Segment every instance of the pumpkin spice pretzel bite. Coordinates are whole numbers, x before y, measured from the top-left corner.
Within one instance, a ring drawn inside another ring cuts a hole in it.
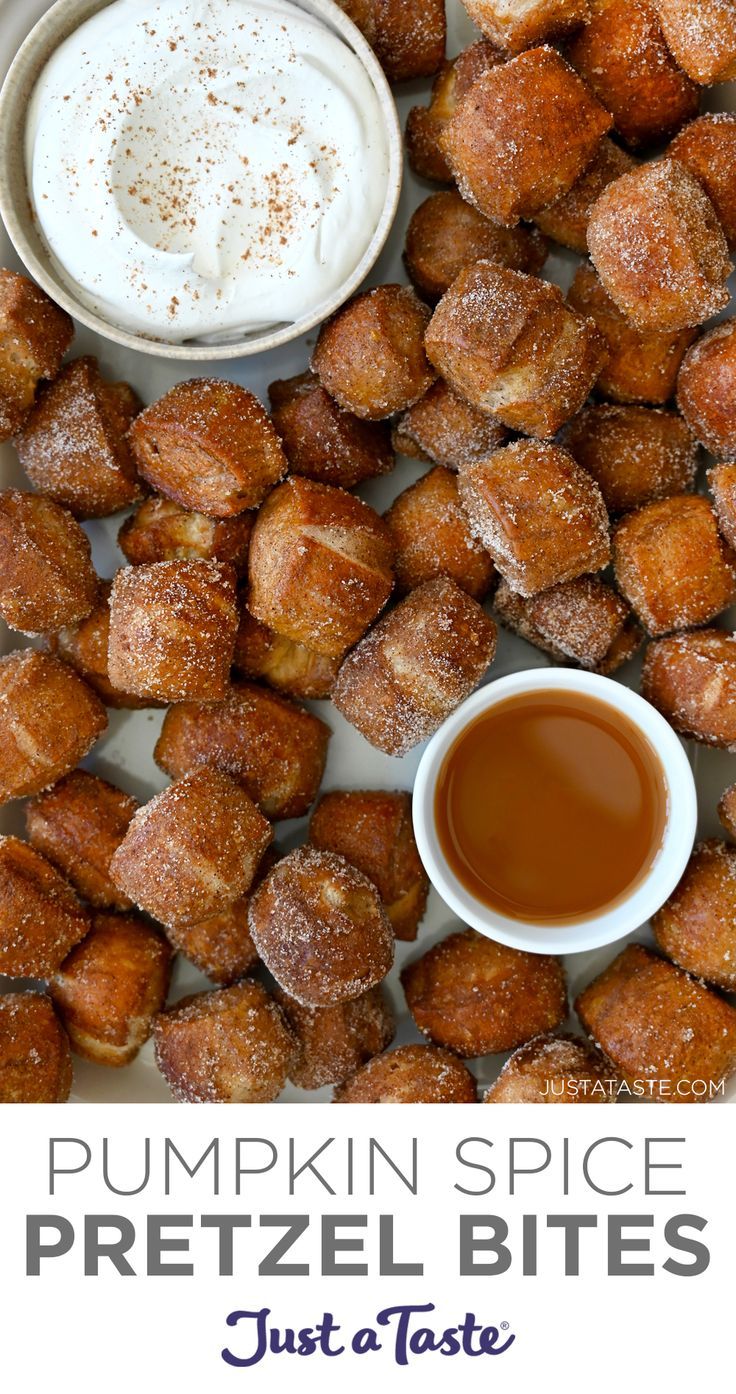
[[[132,908],[132,902],[117,889],[110,875],[110,862],[122,840],[138,807],[137,801],[121,789],[81,769],[77,769],[43,793],[31,800],[25,810],[27,835],[32,846],[46,857],[69,881],[81,897],[97,909],[124,910]]]
[[[12,489],[0,491],[0,614],[12,628],[30,635],[37,635],[79,621],[92,610],[98,595],[98,580],[92,564],[90,544],[84,531],[69,513],[49,498]]]
[[[385,423],[363,420],[338,406],[313,373],[307,372],[296,377],[272,382],[269,387],[272,421],[281,439],[291,473],[305,476],[326,484],[350,489],[367,479],[390,472],[394,464],[389,426]]]
[[[700,495],[681,494],[664,500],[653,502],[628,515],[617,526],[613,535],[614,566],[617,584],[650,634],[657,636],[676,630],[705,624],[724,610],[736,597],[736,573],[734,557],[719,535],[714,511],[708,501]]]
[[[432,1045],[403,1045],[375,1057],[335,1089],[333,1099],[336,1104],[358,1103],[363,1104],[444,1104],[477,1102],[477,1086],[473,1075],[456,1055]]]
[[[703,187],[714,208],[731,250],[736,249],[736,179],[733,174],[736,163],[736,116],[729,112],[707,113],[689,123],[670,144],[668,154],[687,168]]]
[[[696,846],[681,880],[668,900],[653,917],[652,926],[656,941],[663,953],[688,972],[727,992],[736,991],[736,848],[716,839],[710,839]]]
[[[725,463],[716,466],[707,472],[707,482],[712,495],[720,532],[731,548],[736,548],[736,463]]]
[[[332,696],[337,710],[374,746],[390,755],[401,756],[434,733],[445,719],[478,685],[495,655],[497,627],[476,602],[444,575],[416,588],[366,635],[347,657],[339,670]]]
[[[510,54],[516,54],[529,47],[547,40],[559,40],[590,20],[592,0],[463,0],[464,6],[471,18],[488,38]]]
[[[164,561],[201,559],[229,563],[240,573],[246,570],[249,544],[255,514],[249,511],[227,518],[209,518],[200,513],[187,510],[171,500],[158,495],[154,495],[147,499],[128,517],[118,533],[118,545],[131,565],[143,565]]]
[[[452,471],[436,466],[397,496],[384,517],[394,541],[396,586],[398,594],[405,594],[419,585],[440,575],[448,576],[476,600],[482,600],[492,586],[496,570],[489,554],[473,536],[459,498],[457,478]]]
[[[272,835],[270,825],[241,787],[222,771],[204,766],[178,780],[137,811],[111,861],[110,872],[116,887],[132,901],[167,927],[196,923],[230,906],[250,888]]]
[[[565,446],[580,465],[590,473],[599,485],[606,506],[613,515],[628,512],[654,500],[665,498],[692,488],[696,472],[697,450],[696,443],[685,421],[676,412],[639,406],[602,403],[584,408],[568,426],[563,437]]]
[[[108,668],[111,581],[104,581],[99,584],[97,602],[89,614],[73,625],[65,625],[55,633],[44,635],[44,648],[68,665],[92,688],[106,706],[115,709],[140,709],[161,704],[153,699],[122,691],[110,682]]]
[[[323,324],[312,356],[311,365],[322,385],[341,407],[366,420],[381,420],[407,408],[425,394],[436,375],[424,351],[424,332],[430,317],[429,309],[408,286],[390,284],[376,287],[356,295]]]
[[[260,861],[249,891],[226,908],[194,924],[167,926],[167,936],[172,945],[202,972],[219,986],[228,986],[251,973],[260,961],[248,927],[248,910],[251,893],[278,859],[273,847],[269,846]]]
[[[129,1065],[151,1033],[155,1014],[163,1008],[169,983],[172,951],[165,938],[156,928],[134,915],[97,914],[93,919],[91,930],[82,943],[72,950],[50,982],[50,991],[75,1053],[98,1064],[113,1067]]]
[[[277,987],[274,995],[297,1042],[296,1057],[289,1071],[289,1077],[297,1087],[312,1090],[331,1084],[340,1084],[362,1066],[389,1046],[395,1034],[395,1018],[390,1002],[379,984],[357,998],[330,1006],[318,1007],[306,1006]]]
[[[33,486],[81,518],[104,517],[130,505],[145,492],[125,436],[142,405],[132,388],[125,382],[108,382],[102,375],[95,357],[85,356],[66,365],[54,382],[43,388],[15,443],[21,463]]]
[[[393,431],[393,440],[396,452],[412,458],[424,459],[456,471],[476,459],[484,457],[507,440],[507,433],[504,427],[485,412],[480,411],[452,390],[442,379],[438,379],[425,396],[398,419]]]
[[[354,999],[383,980],[393,964],[394,934],[375,885],[341,856],[305,845],[281,859],[262,881],[249,902],[249,928],[257,951],[279,985],[299,1002],[308,1006],[327,1006]]]
[[[296,1051],[296,1043],[278,1006],[259,982],[249,979],[225,989],[199,993],[181,1000],[157,1016],[154,1023],[155,1062],[177,1101],[195,1103],[266,1103],[276,1098],[283,1088]]]
[[[361,31],[373,49],[389,81],[398,82],[430,76],[437,72],[445,57],[447,26],[444,0],[338,0],[339,4]]]
[[[736,319],[729,318],[696,340],[683,359],[677,382],[677,404],[695,436],[706,449],[721,459],[736,459]]]
[[[3,757],[0,763],[0,803],[41,792],[72,771],[107,727],[107,712],[96,694],[73,670],[53,656],[29,649],[15,651],[0,659],[0,719],[3,735]]]
[[[408,225],[405,244],[404,259],[408,273],[418,292],[429,302],[437,302],[463,268],[479,260],[490,260],[510,269],[535,274],[539,272],[547,256],[547,245],[535,229],[502,227],[493,223],[454,191],[444,190],[433,194],[416,209]]]
[[[328,698],[339,667],[340,659],[324,656],[277,633],[256,619],[243,604],[241,611],[233,661],[235,669],[245,677],[261,680],[282,694],[299,700]]]
[[[68,1099],[72,1082],[72,1062],[69,1041],[49,997],[38,992],[0,994],[0,1103],[63,1103]]]
[[[526,598],[512,590],[506,581],[502,581],[495,595],[495,613],[503,625],[562,663],[572,663],[590,671],[610,675],[633,657],[643,642],[643,632],[634,620],[629,606],[616,591],[597,576],[581,576]]]
[[[22,840],[12,836],[0,836],[0,973],[10,977],[49,978],[59,967],[71,949],[85,937],[90,927],[90,917],[70,885],[42,855]]]
[[[504,54],[487,40],[481,39],[444,64],[435,78],[428,106],[411,107],[406,121],[405,142],[409,165],[416,174],[423,178],[441,183],[453,183],[453,176],[441,143],[442,135],[448,122],[456,110],[457,103],[475,80],[491,67],[504,61]]]
[[[709,745],[736,751],[736,636],[722,630],[711,628],[663,639],[649,645],[646,653],[642,677],[642,694],[670,723],[679,733]]]
[[[273,491],[258,515],[250,544],[248,608],[255,618],[284,636],[328,658],[340,658],[363,634],[387,602],[393,586],[393,548],[388,528],[378,514],[361,500],[342,490],[295,476]]]
[[[652,0],[660,21],[668,47],[682,68],[694,81],[705,86],[730,80],[736,77],[736,15],[732,0]]]
[[[32,407],[40,381],[54,379],[61,368],[62,360],[74,337],[74,327],[70,316],[53,302],[42,290],[26,277],[4,268],[0,268],[0,441],[8,440],[21,429]]]
[[[485,1093],[483,1102],[488,1104],[559,1103],[582,1104],[609,1104],[618,1102],[615,1086],[620,1082],[615,1068],[593,1044],[567,1034],[540,1036],[519,1047],[504,1065],[498,1077]]]
[[[546,237],[582,255],[587,255],[587,230],[591,209],[606,187],[635,166],[634,158],[608,138],[604,136],[591,163],[569,191],[545,209],[535,215],[535,225]],[[522,266],[521,270],[534,270]]]
[[[229,517],[259,506],[269,490],[285,475],[287,464],[276,432],[259,400],[245,388],[233,382],[211,378],[198,378],[176,384],[166,395],[137,415],[128,435],[140,474],[156,490],[184,507],[217,518]]]

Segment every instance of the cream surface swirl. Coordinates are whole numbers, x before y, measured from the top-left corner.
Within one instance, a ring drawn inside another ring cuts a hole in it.
[[[269,326],[292,323],[325,302],[359,263],[378,224],[386,193],[389,154],[378,98],[363,64],[337,34],[291,0],[115,0],[66,38],[40,74],[29,106],[26,140],[27,179],[35,218],[61,277],[87,307],[119,327],[175,343],[231,341]]]

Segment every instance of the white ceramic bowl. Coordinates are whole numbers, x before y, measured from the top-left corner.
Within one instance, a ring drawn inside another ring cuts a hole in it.
[[[310,307],[298,321],[215,344],[173,344],[128,331],[90,311],[59,277],[32,215],[25,170],[24,137],[27,107],[37,78],[60,43],[112,0],[58,0],[40,19],[21,46],[9,70],[0,95],[0,214],[15,248],[28,271],[45,291],[77,320],[113,342],[147,354],[185,362],[219,361],[254,355],[285,344],[305,333],[337,310],[358,289],[382,251],[394,220],[401,190],[403,167],[402,137],[397,111],[389,85],[370,45],[340,7],[331,0],[292,0],[296,5],[315,16],[341,36],[363,64],[377,95],[388,145],[388,166],[385,172],[385,195],[378,224],[363,257],[335,293],[319,305]]]
[[[666,900],[679,881],[691,853],[697,824],[697,796],[691,768],[679,738],[656,709],[627,687],[600,676],[569,668],[545,668],[518,672],[489,683],[475,693],[452,714],[429,743],[421,759],[414,787],[413,816],[419,852],[431,881],[445,902],[465,923],[499,942],[527,951],[559,954],[581,952],[610,944],[642,926]],[[453,873],[442,852],[434,817],[436,783],[445,758],[457,737],[479,714],[512,697],[536,691],[582,692],[609,705],[631,721],[649,742],[661,761],[666,784],[668,812],[662,846],[648,874],[635,886],[631,893],[606,912],[565,924],[537,924],[508,917],[494,911],[470,893]]]

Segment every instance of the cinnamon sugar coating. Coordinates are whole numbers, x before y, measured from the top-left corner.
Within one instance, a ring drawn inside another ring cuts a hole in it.
[[[436,307],[427,331],[426,344],[429,357],[448,384],[476,408],[488,412],[510,429],[543,438],[551,437],[579,410],[596,380],[604,360],[604,348],[593,322],[578,315],[566,302],[557,286],[483,260],[463,269]]]
[[[669,157],[636,168],[609,185],[592,208],[588,229],[589,253],[607,292],[638,329],[673,332],[700,324],[729,304],[729,294],[726,282],[732,270],[726,241],[713,207],[700,184],[684,166]]]
[[[70,316],[58,306],[29,278],[4,268],[0,268],[0,441],[7,440],[21,429],[33,405],[38,385],[42,379],[53,379],[59,372],[63,357],[74,338],[74,327]]]
[[[736,115],[724,112],[704,114],[688,124],[675,138],[670,145],[668,154],[686,167],[702,186],[713,205],[730,249],[736,249]]]
[[[48,978],[55,972],[71,949],[85,937],[90,927],[89,915],[68,883],[40,853],[16,837],[0,835],[0,973],[12,977]]]
[[[142,404],[133,390],[126,382],[111,382],[102,377],[96,357],[84,356],[66,365],[52,383],[43,388],[15,443],[22,466],[35,488],[66,508],[77,518],[104,517],[126,507],[142,496],[143,491],[126,435]]]
[[[712,746],[736,751],[736,637],[727,631],[711,628],[659,640],[647,648],[642,678],[642,695],[651,702],[679,733]]]
[[[447,716],[470,694],[484,675],[496,651],[496,627],[478,604],[447,577],[439,577],[416,588],[371,630],[342,663],[333,691],[333,701],[338,710],[369,742],[389,755],[402,755],[433,734]]]
[[[394,935],[377,890],[371,881],[341,856],[305,845],[282,858],[259,885],[250,902],[249,927],[256,949],[279,985],[299,1002],[308,1006],[327,1006],[354,999],[383,980],[391,968],[394,954]]]
[[[489,554],[473,536],[459,499],[457,477],[452,471],[437,466],[398,495],[385,515],[395,546],[395,574],[398,593],[405,594],[419,585],[440,575],[448,576],[475,599],[482,600],[491,587],[496,571]]]
[[[683,70],[697,82],[706,86],[736,78],[736,14],[731,0],[651,0],[658,14],[668,47]]]
[[[160,704],[152,699],[121,691],[110,682],[108,670],[108,658],[110,619],[110,607],[109,602],[112,585],[108,580],[99,583],[97,603],[88,615],[73,625],[65,625],[58,632],[44,636],[44,646],[47,651],[63,660],[93,689],[106,706],[115,709],[138,709]]]
[[[294,476],[273,492],[258,515],[251,540],[248,608],[257,619],[285,637],[329,658],[338,658],[359,639],[387,601],[393,585],[391,536],[384,522],[366,503],[345,491]]]
[[[684,969],[724,991],[736,991],[736,848],[716,839],[710,839],[696,846],[680,882],[668,900],[653,917],[652,926],[656,940],[662,952]]]
[[[246,677],[261,680],[282,694],[298,699],[317,699],[329,697],[341,660],[326,657],[277,633],[256,619],[243,604],[241,610],[234,657],[234,668]]]
[[[591,162],[569,191],[557,199],[548,207],[535,215],[536,226],[546,237],[582,255],[587,256],[587,230],[591,209],[606,187],[635,166],[634,158],[609,138],[604,136]]]
[[[430,317],[430,311],[409,287],[389,283],[357,294],[323,324],[310,363],[322,385],[341,407],[366,420],[380,420],[404,410],[425,394],[436,375],[427,359],[424,348],[424,332]]]
[[[108,677],[113,686],[133,695],[166,702],[191,699],[218,700],[226,694],[238,623],[235,572],[230,565],[218,562],[177,560],[124,568],[114,578],[109,602]]]
[[[700,495],[683,494],[651,503],[624,518],[615,529],[613,539],[615,576],[618,586],[650,634],[657,636],[676,630],[705,624],[726,608],[736,596],[736,573],[733,555],[719,536],[714,512],[707,500]]]
[[[118,545],[128,561],[134,566],[174,560],[207,560],[229,563],[240,573],[246,570],[249,545],[255,514],[249,511],[227,518],[209,518],[200,513],[186,510],[172,500],[153,494],[125,521],[118,534]]]
[[[118,1068],[129,1064],[151,1034],[154,1015],[163,1008],[170,978],[171,948],[158,930],[135,915],[98,914],[93,918],[91,932],[67,957],[51,982],[51,994],[76,1054],[102,1065]]]
[[[513,591],[506,581],[502,581],[495,595],[495,612],[503,625],[562,663],[577,665],[608,676],[633,657],[643,641],[643,632],[633,618],[629,606],[613,588],[596,576],[582,576],[526,598]]]
[[[436,72],[444,60],[447,31],[445,0],[338,0],[340,6],[359,28],[373,49],[389,81],[398,82],[430,76]]]
[[[72,1062],[69,1041],[49,997],[37,992],[0,994],[0,1103],[63,1103],[68,1099],[72,1082]]]
[[[591,20],[575,37],[567,49],[569,60],[603,105],[612,113],[616,129],[626,143],[634,147],[652,145],[667,139],[698,112],[700,94],[698,88],[678,65],[668,49],[654,6],[641,0],[609,0],[603,5],[594,5]]]
[[[442,136],[442,144],[462,196],[495,222],[512,227],[522,218],[530,218],[570,190],[592,160],[602,137],[612,128],[612,119],[570,66],[554,49],[545,46],[530,50],[484,73],[457,103],[457,107]]]
[[[32,846],[41,853],[64,875],[79,894],[96,909],[126,910],[131,908],[131,901],[117,889],[110,875],[110,861],[122,841],[138,806],[137,801],[121,789],[81,769],[77,769],[28,804],[25,811],[27,835]]]
[[[475,1079],[463,1063],[453,1054],[436,1046],[410,1044],[375,1057],[334,1090],[333,1103],[390,1104],[431,1104],[474,1103],[478,1100]]]
[[[154,1036],[156,1064],[167,1082],[175,1099],[181,1102],[264,1103],[274,1100],[283,1088],[296,1051],[295,1041],[278,1006],[260,983],[250,979],[225,989],[200,993],[183,999],[157,1016],[154,1025]]]
[[[442,296],[463,268],[478,260],[487,259],[513,270],[534,274],[539,273],[547,255],[547,244],[535,229],[502,227],[492,222],[453,190],[443,190],[431,195],[413,212],[406,234],[404,260],[409,274],[418,292],[429,302],[434,302]]]
[[[707,481],[712,495],[720,532],[731,548],[736,548],[736,463],[725,463],[716,466],[707,472]]]
[[[269,389],[272,421],[281,439],[291,473],[348,489],[367,479],[390,472],[395,464],[389,428],[385,423],[364,420],[340,408],[311,371],[292,378],[271,382]]]
[[[692,488],[696,472],[697,456],[696,443],[685,421],[675,412],[630,405],[615,405],[604,403],[585,408],[567,427],[563,443],[579,464],[591,474],[598,484],[607,507],[613,515],[628,512],[654,500],[666,498]]]
[[[471,18],[488,38],[512,55],[533,45],[549,40],[559,40],[589,21],[591,13],[590,0],[463,0],[464,6]]]
[[[370,879],[377,888],[397,940],[414,941],[425,911],[429,887],[429,881],[419,856],[413,831],[410,793],[375,790],[337,790],[323,795],[312,815],[309,828],[310,843],[318,849],[338,853]]]
[[[224,909],[194,924],[167,926],[167,935],[173,946],[218,986],[228,986],[251,973],[260,961],[248,928],[249,892]],[[270,847],[259,864],[254,883],[254,887],[276,859]]]
[[[503,61],[505,57],[500,50],[485,39],[481,39],[442,66],[433,84],[429,105],[410,108],[406,122],[405,141],[409,166],[420,177],[442,183],[452,183],[453,176],[441,143],[444,130],[455,111],[457,103],[475,80],[491,67]]]
[[[230,686],[223,701],[215,703],[186,702],[169,707],[153,754],[157,764],[175,780],[202,765],[217,767],[237,781],[270,820],[303,816],[315,799],[323,775],[330,730],[318,717],[291,701],[255,684],[237,680]]]
[[[78,621],[91,611],[97,598],[98,580],[92,565],[90,544],[83,530],[68,512],[48,498],[14,489],[0,491],[0,614],[11,627],[27,634],[37,635]]]
[[[736,1010],[715,993],[672,964],[637,944],[630,944],[579,996],[574,1006],[587,1032],[616,1067],[623,1080],[632,1087],[637,1080],[650,1082],[644,1097],[647,1102],[702,1103],[703,1096],[687,1088],[694,1081],[711,1081],[715,1085],[736,1071]]]
[[[665,404],[674,394],[678,371],[686,350],[697,334],[694,327],[672,332],[637,329],[626,317],[607,293],[595,271],[588,263],[578,267],[568,294],[568,301],[578,313],[593,320],[605,346],[606,358],[597,378],[596,389],[605,396],[620,403]]]
[[[331,1006],[319,1007],[306,1006],[277,987],[275,997],[297,1042],[297,1054],[289,1072],[290,1079],[298,1087],[311,1090],[330,1084],[340,1084],[362,1066],[389,1046],[395,1034],[395,1020],[391,1004],[379,984],[357,998]]]
[[[564,970],[559,960],[546,955],[528,953],[501,945],[467,928],[450,935],[402,970],[401,979],[410,1012],[419,1030],[434,1043],[469,1058],[512,1049],[539,1034],[559,1027],[568,1012]]]
[[[449,469],[458,470],[472,461],[483,457],[505,442],[507,435],[505,428],[492,417],[472,406],[449,387],[442,379],[438,379],[425,396],[398,419],[393,432],[393,441],[397,452],[412,458],[425,459]]]
[[[460,497],[473,532],[488,550],[499,572],[521,596],[530,596],[581,575],[603,569],[610,559],[609,518],[598,485],[563,447],[523,439],[492,453],[489,457],[466,467],[458,476]]]
[[[736,839],[736,784],[728,787],[724,792],[718,804],[718,815],[723,827],[730,837]]]
[[[277,435],[260,401],[245,388],[233,382],[211,378],[198,378],[176,384],[166,395],[140,413],[132,425],[129,438],[140,474],[153,488],[185,508],[218,518],[228,517],[259,506],[269,490],[285,475],[287,464]]]
[[[137,811],[111,861],[110,871],[115,885],[130,900],[165,925],[174,927],[196,923],[230,906],[250,888],[272,835],[270,826],[243,789],[220,770],[205,765],[179,779]]]
[[[0,803],[16,798],[40,793],[75,768],[107,726],[107,714],[98,697],[68,666],[52,656],[28,649],[15,651],[0,659],[0,722],[3,734],[3,756],[0,765]]]
[[[697,339],[683,359],[677,382],[677,398],[679,407],[697,439],[713,454],[720,458],[736,459],[736,319],[731,317]]]
[[[617,1102],[615,1087],[619,1080],[616,1069],[595,1046],[579,1038],[567,1034],[539,1036],[517,1049],[504,1065],[499,1076],[484,1094],[483,1102],[493,1104],[558,1104],[608,1104]]]

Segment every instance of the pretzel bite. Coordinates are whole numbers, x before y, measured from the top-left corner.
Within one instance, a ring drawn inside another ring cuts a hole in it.
[[[569,191],[535,216],[535,222],[539,230],[554,241],[583,255],[587,255],[587,230],[591,209],[606,187],[635,166],[634,158],[608,138],[604,136],[591,163]]]
[[[454,113],[457,103],[475,80],[491,67],[505,60],[502,52],[487,40],[481,39],[442,66],[433,84],[429,106],[411,108],[406,121],[405,140],[409,165],[416,174],[423,178],[441,183],[452,183],[453,176],[441,144],[442,133]]]
[[[727,787],[718,804],[718,815],[723,827],[732,838],[736,839],[736,784]]]
[[[69,773],[88,752],[107,726],[106,710],[96,695],[67,665],[50,655],[28,649],[15,651],[0,659],[0,720],[2,724],[3,748],[0,764],[0,803],[41,792]]]
[[[707,473],[707,480],[713,499],[720,532],[731,548],[736,548],[736,463],[725,463],[716,466]]]
[[[715,210],[730,249],[736,249],[736,115],[724,112],[705,114],[690,123],[672,140],[668,154],[685,166],[703,187]]]
[[[0,491],[0,614],[11,627],[27,634],[39,634],[79,620],[91,612],[97,597],[98,581],[92,565],[90,544],[83,530],[70,514],[48,498],[12,489]]]
[[[472,534],[459,500],[457,478],[450,470],[437,466],[399,494],[385,515],[395,546],[395,569],[397,592],[405,594],[424,582],[441,575],[448,576],[475,599],[481,600],[489,591],[495,574],[490,556]]]
[[[607,293],[593,268],[586,264],[578,268],[568,294],[568,302],[579,314],[592,319],[604,342],[606,355],[595,386],[603,395],[621,403],[664,404],[674,395],[678,371],[686,350],[695,337],[697,329],[689,328],[672,333],[640,330],[633,326]]]
[[[374,50],[389,81],[400,82],[434,75],[444,60],[447,32],[445,0],[338,0],[340,6],[360,29]]]
[[[408,286],[389,284],[367,290],[354,297],[323,324],[310,364],[322,385],[341,407],[366,420],[379,420],[404,410],[425,394],[436,376],[424,352],[424,334],[431,312]]]
[[[222,771],[205,765],[179,779],[136,812],[122,841],[111,859],[110,872],[116,888],[168,928],[196,923],[229,907],[249,889],[271,837],[271,827],[244,790]]]
[[[110,876],[110,864],[113,855],[122,841],[138,806],[134,798],[115,786],[81,769],[77,769],[28,804],[25,812],[27,833],[31,845],[40,852],[63,874],[82,897],[97,909],[125,910],[131,908],[131,901],[119,892]]]
[[[675,160],[668,158],[640,166],[608,186],[591,210],[588,228],[588,250],[607,292],[636,327],[643,330],[676,331],[702,323],[727,305],[730,297],[726,282],[732,269],[725,238],[710,200],[689,170]]]
[[[241,385],[220,379],[199,378],[176,384],[168,393],[137,416],[128,435],[140,474],[155,489],[183,507],[217,518],[229,517],[259,506],[270,489],[285,475],[287,463],[277,435],[260,401]]]
[[[730,80],[736,77],[736,15],[732,0],[651,0],[658,14],[668,47],[683,70],[696,82],[705,86]]]
[[[391,536],[384,522],[365,502],[339,489],[295,476],[273,492],[258,515],[251,540],[248,607],[254,617],[283,636],[326,657],[339,659],[361,636],[386,603],[393,585]]]
[[[107,706],[116,709],[137,709],[157,705],[152,700],[127,693],[113,686],[108,676],[108,655],[110,616],[109,600],[112,583],[105,581],[99,584],[97,603],[89,615],[75,624],[62,627],[57,633],[44,636],[44,645],[47,651],[59,657],[79,674]]]
[[[428,460],[450,469],[459,470],[465,465],[485,456],[507,440],[506,429],[486,413],[478,410],[454,392],[442,379],[438,379],[423,398],[400,417],[393,431],[393,441],[397,452],[410,457]]]
[[[717,457],[736,460],[736,318],[731,318],[720,324],[697,340],[684,357],[677,380],[677,398],[679,407],[694,434],[704,447]]]
[[[642,695],[662,713],[678,733],[712,746],[736,750],[736,635],[712,628],[660,640],[648,646],[642,676]]]
[[[535,1103],[540,1104],[608,1104],[617,1102],[615,1087],[619,1080],[615,1069],[594,1045],[568,1034],[539,1036],[522,1046],[506,1061],[498,1077],[485,1093],[483,1102],[493,1104]]]
[[[338,710],[371,744],[390,755],[399,756],[430,737],[455,707],[459,705],[482,679],[496,652],[496,627],[478,604],[446,576],[422,584],[376,625],[344,660],[331,695]]]
[[[200,993],[183,999],[157,1016],[154,1023],[155,1062],[177,1101],[198,1103],[264,1103],[274,1100],[283,1088],[296,1052],[296,1043],[279,1007],[259,982],[249,979],[224,989]]]
[[[590,19],[591,0],[463,0],[464,6],[471,18],[488,38],[512,55],[543,41],[561,39]]]
[[[656,636],[706,623],[726,608],[736,596],[736,575],[733,555],[720,538],[714,512],[707,500],[700,495],[682,494],[669,499],[651,503],[624,518],[614,531],[614,565],[617,584],[650,634]]]
[[[90,927],[89,916],[70,885],[42,855],[26,843],[13,836],[0,836],[0,973],[12,977],[49,978],[59,967],[71,949],[84,938]]]
[[[367,479],[390,472],[394,465],[389,426],[382,422],[366,421],[340,408],[311,371],[296,377],[271,383],[269,390],[272,421],[281,439],[291,473],[309,477],[325,484],[351,488]]]
[[[118,545],[131,565],[142,565],[165,561],[201,559],[229,563],[240,573],[246,570],[249,544],[255,513],[246,512],[225,519],[209,518],[200,513],[188,511],[169,499],[155,495],[143,502],[125,522],[118,533]]]
[[[167,928],[167,935],[173,946],[202,972],[218,985],[227,986],[251,973],[260,961],[248,928],[249,895],[244,895],[227,908],[195,924]],[[269,859],[270,848],[259,866],[257,877]]]
[[[633,619],[629,607],[613,588],[596,576],[582,576],[525,599],[502,580],[495,597],[495,611],[503,625],[562,663],[573,663],[591,671],[609,675],[632,657],[642,643],[642,631]]]
[[[457,103],[456,111],[443,133],[442,144],[462,196],[495,222],[513,227],[522,218],[531,218],[571,189],[595,156],[600,141],[614,122],[578,76],[557,52],[548,47],[534,48],[483,74]]]
[[[464,267],[485,258],[513,270],[536,274],[541,268],[547,256],[546,243],[535,229],[502,227],[493,223],[453,190],[434,193],[414,211],[407,230],[404,258],[408,273],[421,296],[431,302],[439,299]]]
[[[736,991],[736,848],[716,839],[710,839],[696,846],[681,880],[668,900],[653,917],[652,926],[657,943],[664,954],[688,972],[726,991]]]
[[[22,466],[35,487],[80,518],[104,517],[128,506],[141,496],[144,491],[125,435],[142,405],[132,388],[126,382],[109,382],[101,375],[96,357],[86,356],[68,363],[54,382],[43,388],[15,443]]]
[[[215,766],[239,782],[265,815],[273,820],[302,816],[314,801],[323,775],[330,730],[318,717],[283,697],[251,683],[239,681],[232,684],[223,701],[216,703],[180,703],[169,708],[153,754],[157,764],[175,780],[202,765]]]
[[[33,404],[40,379],[53,379],[59,371],[62,360],[74,337],[74,328],[71,318],[27,277],[0,267],[0,441],[7,440],[21,429]]]
[[[246,677],[260,679],[279,692],[297,699],[317,699],[329,697],[339,665],[339,659],[331,659],[280,635],[259,622],[244,605],[241,612],[234,657],[234,667]]]
[[[397,940],[414,941],[426,907],[429,882],[420,859],[413,832],[410,795],[402,791],[331,791],[321,798],[311,817],[309,835],[311,844],[320,850],[338,853],[370,879],[377,888]]]
[[[420,1032],[433,1042],[467,1058],[514,1049],[538,1034],[558,1028],[568,1012],[564,971],[560,961],[547,955],[533,954],[506,947],[468,928],[450,935],[403,969],[401,979],[409,1010]]]
[[[736,1069],[736,1011],[724,999],[680,969],[637,944],[630,944],[579,996],[574,1006],[587,1032],[616,1067],[624,1081],[637,1091],[636,1082],[647,1081],[644,1097],[649,1102],[701,1103],[700,1082],[709,1081],[716,1085]]]
[[[249,902],[249,929],[257,951],[280,986],[304,1006],[328,1006],[354,999],[383,980],[391,968],[394,954],[394,934],[375,885],[341,856],[305,845],[283,857],[262,881]]]
[[[334,1090],[333,1103],[388,1104],[430,1104],[475,1103],[477,1099],[476,1081],[464,1064],[453,1054],[436,1046],[411,1044],[403,1046],[375,1057]]]
[[[72,1081],[72,1062],[69,1041],[49,997],[37,992],[0,994],[0,1103],[63,1103],[69,1098]]]
[[[275,997],[297,1042],[297,1054],[289,1073],[291,1081],[299,1087],[310,1090],[318,1089],[328,1084],[340,1084],[367,1062],[385,1050],[390,1045],[395,1033],[395,1019],[391,1004],[379,984],[357,998],[330,1006],[319,1007],[307,1006],[277,988]]]
[[[199,560],[176,560],[126,568],[117,572],[112,585],[109,604],[108,674],[111,685],[135,696],[167,702],[190,699],[217,700],[226,695],[238,624],[235,571],[229,564]]]
[[[603,344],[592,321],[582,318],[566,304],[559,287],[483,260],[462,270],[435,310],[426,334],[427,353],[444,380],[473,406],[491,414],[509,428],[540,437],[552,437],[584,403],[604,361]]]
[[[609,519],[598,485],[563,447],[527,440],[511,444],[466,467],[458,476],[460,499],[468,517],[472,533],[484,544],[502,576],[523,596],[531,596],[550,587],[605,567],[610,560]]]
[[[155,1014],[163,1008],[168,989],[172,951],[164,936],[154,927],[134,915],[97,914],[93,919],[92,929],[83,942],[71,951],[52,980],[50,990],[74,1050],[78,1055],[102,1065],[118,1067],[130,1064],[151,1033]]]
[[[676,412],[629,405],[614,405],[605,403],[587,407],[569,424],[564,437],[565,446],[581,466],[591,474],[598,484],[608,510],[614,514],[626,513],[652,501],[669,497],[692,488],[696,472],[697,450],[695,441],[686,423]]]

